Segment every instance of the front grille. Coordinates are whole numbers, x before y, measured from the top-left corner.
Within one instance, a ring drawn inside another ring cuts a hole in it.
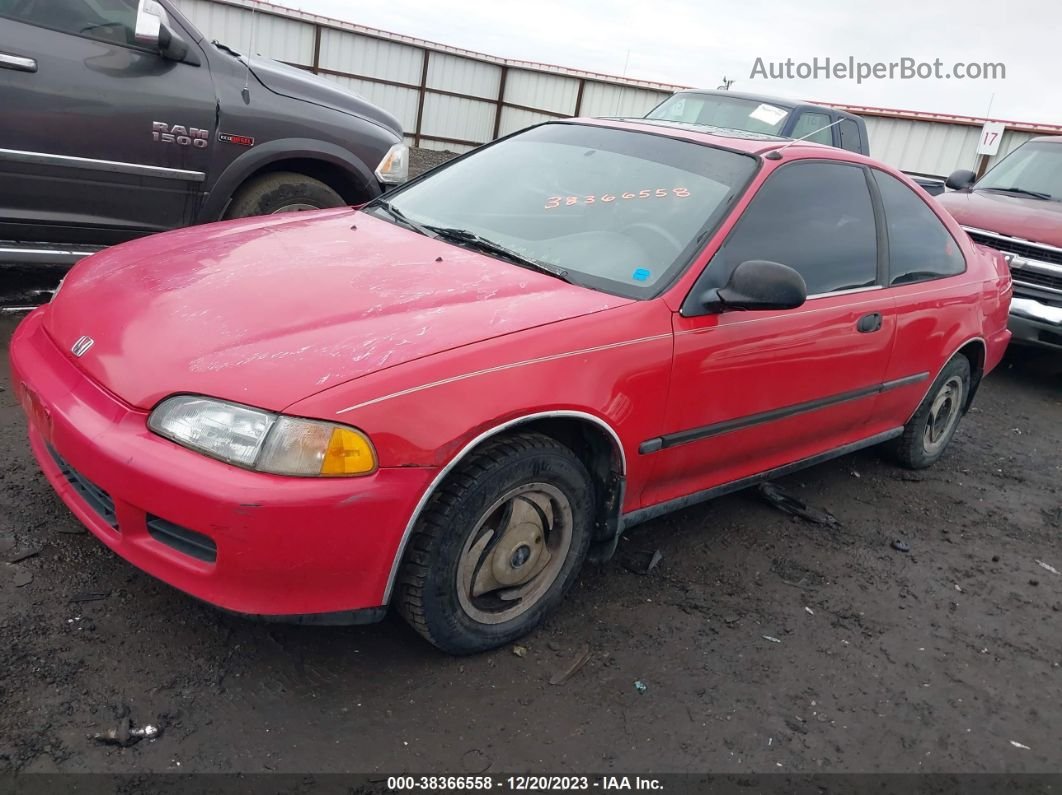
[[[971,238],[978,243],[1006,253],[1010,253],[1028,259],[1062,265],[1062,251],[1045,248],[1012,240],[1005,240],[973,231],[967,230]],[[1016,283],[1062,292],[1062,275],[1033,270],[1026,268],[1012,268],[1012,277]]]
[[[62,475],[75,490],[86,504],[104,520],[113,530],[118,531],[117,523],[113,500],[108,493],[83,476],[66,462],[50,444],[47,449]]]
[[[1044,273],[1027,269],[1013,269],[1012,276],[1014,281],[1020,283],[1032,286],[1037,286],[1055,290],[1062,291],[1062,276]]]
[[[973,231],[967,230],[971,238],[977,243],[1009,253],[1013,253],[1026,258],[1062,265],[1062,251],[1044,248],[1031,244],[1027,244],[1014,240],[1005,240]]]
[[[213,540],[206,536],[175,524],[159,517],[148,514],[146,518],[146,527],[152,538],[186,555],[203,561],[212,563],[216,561],[217,553],[216,545]]]

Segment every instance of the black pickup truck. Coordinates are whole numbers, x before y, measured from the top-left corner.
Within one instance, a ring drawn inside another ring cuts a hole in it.
[[[227,218],[362,203],[406,178],[408,154],[399,122],[389,114],[328,80],[268,59],[243,56],[222,44],[209,42],[169,0],[0,0],[0,262],[71,262],[94,249],[158,231]]]

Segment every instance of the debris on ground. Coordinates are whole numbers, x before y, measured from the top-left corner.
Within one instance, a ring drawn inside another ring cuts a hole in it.
[[[41,548],[37,547],[14,554],[6,560],[10,564],[17,564],[34,557],[40,554]]]
[[[806,605],[804,609],[807,614],[814,616],[815,614],[813,610],[809,607],[807,606]]]
[[[145,739],[152,740],[157,739],[161,731],[159,727],[149,724],[142,727],[134,727],[130,718],[126,717],[120,720],[117,726],[103,733],[98,733],[91,736],[96,742],[107,745],[116,745],[122,747],[129,747]]]
[[[466,771],[472,774],[481,774],[487,771],[492,765],[492,761],[478,748],[467,750],[461,759]]]
[[[24,569],[19,569],[15,574],[13,580],[14,587],[22,587],[29,584],[33,581],[33,574],[31,571]]]
[[[817,524],[833,527],[840,527],[840,522],[829,512],[810,507],[795,497],[789,494],[776,485],[768,482],[760,485],[758,489],[760,496],[773,506],[786,513],[799,517]]]
[[[1040,560],[1036,560],[1036,563],[1042,568],[1048,571],[1053,574],[1058,575],[1061,573],[1052,566]]]
[[[1010,743],[1013,747],[1025,750],[1031,750],[1030,747],[1016,741],[1011,740]]]
[[[625,569],[632,573],[644,576],[650,574],[662,559],[662,554],[658,548],[649,555],[644,551],[640,554],[636,553],[624,560],[622,564]]]
[[[553,676],[550,680],[550,685],[559,685],[563,684],[582,668],[588,662],[592,655],[589,644],[586,644],[581,651],[566,668]]]
[[[527,655],[527,647],[520,645],[515,645],[512,649],[513,654],[518,657],[523,658]]]
[[[640,694],[644,694],[647,692],[648,688],[647,684],[640,680],[636,680],[634,683],[635,690]]]
[[[900,552],[906,553],[910,552],[910,545],[906,542],[900,539],[896,539],[891,543],[892,548]]]
[[[72,603],[81,603],[99,601],[108,598],[111,594],[109,590],[105,592],[80,592],[73,595],[69,601]]]
[[[766,640],[770,642],[779,644],[783,642],[779,639],[772,636],[764,635],[762,637]]]

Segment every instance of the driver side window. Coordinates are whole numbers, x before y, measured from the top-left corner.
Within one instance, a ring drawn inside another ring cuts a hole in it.
[[[819,161],[794,163],[780,168],[761,187],[723,245],[710,262],[697,286],[698,290],[725,286],[736,265],[748,260],[767,260],[782,263],[797,270],[805,280],[809,296],[871,286],[877,284],[877,243],[874,211],[864,170],[861,166]]]
[[[126,46],[136,46],[135,27],[138,4],[137,0],[0,0],[0,16],[33,25],[104,42]]]

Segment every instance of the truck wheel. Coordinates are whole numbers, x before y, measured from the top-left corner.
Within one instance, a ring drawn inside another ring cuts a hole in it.
[[[340,195],[320,181],[307,176],[291,172],[277,172],[256,177],[238,190],[224,214],[226,219],[328,208],[342,206],[346,203]]]
[[[921,469],[932,465],[941,457],[954,435],[962,415],[970,390],[971,371],[968,359],[962,355],[956,355],[945,367],[931,387],[926,397],[904,429],[904,434],[895,441],[894,453],[902,465],[911,469]]]
[[[585,558],[592,535],[593,485],[584,466],[571,450],[546,435],[527,433],[491,441],[464,461],[434,493],[410,538],[398,579],[397,606],[404,619],[429,642],[450,654],[469,654],[503,646],[532,630],[560,601],[573,582]]]

